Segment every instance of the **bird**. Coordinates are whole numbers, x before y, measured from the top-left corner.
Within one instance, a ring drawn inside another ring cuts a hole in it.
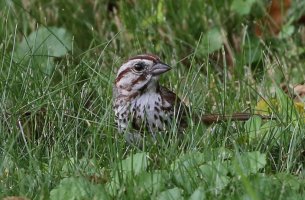
[[[130,58],[119,67],[114,83],[113,90],[113,106],[116,124],[119,132],[123,134],[128,143],[133,144],[139,144],[144,138],[143,132],[147,132],[155,138],[158,133],[164,133],[169,132],[171,128],[175,128],[180,135],[188,126],[189,108],[176,94],[167,88],[159,84],[159,79],[161,75],[167,73],[171,68],[169,65],[161,61],[159,57],[153,54],[140,54]],[[211,124],[217,122],[230,120],[235,121],[244,121],[249,119],[253,115],[250,113],[236,113],[232,115],[212,114],[207,114],[201,117],[200,121],[206,124]],[[270,117],[260,116],[264,119]]]

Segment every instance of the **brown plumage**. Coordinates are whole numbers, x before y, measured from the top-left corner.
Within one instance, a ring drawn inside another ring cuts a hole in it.
[[[171,69],[168,65],[162,62],[159,57],[149,54],[145,54],[135,56],[127,60],[119,69],[116,78],[113,92],[114,94],[114,104],[115,120],[117,124],[119,132],[125,135],[126,140],[131,143],[137,143],[143,139],[143,132],[148,131],[152,136],[156,136],[157,133],[164,133],[169,132],[173,125],[176,126],[176,130],[180,133],[187,127],[188,111],[187,107],[179,98],[175,93],[164,87],[160,86],[158,80],[160,75]],[[253,115],[246,113],[237,113],[232,115],[209,114],[202,117],[201,121],[207,124],[228,120],[237,121],[244,121],[250,118]],[[269,118],[271,117],[260,116],[263,118]]]

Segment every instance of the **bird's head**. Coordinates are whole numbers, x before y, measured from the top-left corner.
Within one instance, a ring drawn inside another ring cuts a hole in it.
[[[170,70],[171,67],[164,63],[160,61],[159,57],[154,55],[146,54],[138,55],[131,58],[120,67],[118,71],[117,76],[115,80],[115,88],[119,95],[126,95],[153,90],[155,90],[158,85],[158,80],[160,75]]]

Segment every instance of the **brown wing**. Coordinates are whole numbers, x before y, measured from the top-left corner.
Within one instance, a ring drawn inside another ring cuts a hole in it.
[[[188,110],[187,106],[183,103],[177,95],[165,87],[159,86],[159,92],[161,93],[163,109],[171,112],[176,114],[176,118],[179,124],[179,127],[184,129],[185,128],[187,127],[187,119],[188,115],[187,114]],[[169,106],[165,107],[166,103],[163,101],[165,101],[171,105]]]

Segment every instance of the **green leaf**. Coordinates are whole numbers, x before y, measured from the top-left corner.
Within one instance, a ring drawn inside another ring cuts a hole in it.
[[[249,135],[249,138],[250,142],[254,140],[256,140],[260,138],[261,137],[258,137],[260,129],[262,122],[262,121],[261,117],[257,116],[254,116],[252,117],[247,121],[246,122],[244,126],[245,126],[245,129]]]
[[[216,161],[212,161],[207,163],[207,164],[200,166],[201,175],[205,181],[207,184],[208,182],[207,188],[209,191],[213,191],[216,195],[218,193],[224,188],[228,185],[229,181],[229,177],[227,176],[228,172],[228,169],[227,162],[224,162],[217,160]]]
[[[296,192],[297,191],[299,191],[301,187],[304,183],[305,182],[304,179],[300,179],[297,177],[291,174],[279,173],[275,175],[274,175],[276,179],[277,180],[273,181],[281,185],[281,188],[285,187],[290,189]]]
[[[94,184],[90,183],[87,179],[80,177],[73,177],[69,178],[65,178],[60,181],[59,185],[52,190],[51,189],[50,195],[50,199],[53,200],[57,200],[76,199],[74,200],[83,199],[109,199],[109,198],[105,191],[103,186],[98,184]]]
[[[304,183],[303,179],[297,176],[286,173],[279,173],[272,175],[268,175],[259,173],[251,177],[251,189],[254,189],[255,193],[259,195],[259,199],[280,199],[284,197],[286,197],[283,199],[304,199],[304,196],[303,198],[297,195],[300,194],[303,192],[299,193],[299,192],[304,184]],[[249,193],[245,196],[249,198],[250,198]]]
[[[198,53],[203,56],[206,55],[207,55],[217,50],[221,49],[222,45],[223,45],[223,41],[222,37],[223,37],[219,28],[213,28],[206,33],[202,39],[202,40],[198,48]]]
[[[186,192],[190,193],[197,187],[195,183],[200,181],[200,179],[198,178],[200,174],[198,174],[198,167],[186,168],[185,169],[182,165],[180,168],[175,170],[173,176],[174,180],[176,184],[177,185],[185,190]]]
[[[278,125],[278,122],[272,120],[264,123],[260,128],[257,135],[256,136],[255,135],[256,139],[249,142],[256,142],[262,140],[264,141],[264,145],[265,144],[271,147],[271,146],[276,145],[282,132],[282,128]]]
[[[21,43],[17,45],[16,54],[21,58],[24,56],[29,55],[46,56],[59,57],[64,56],[67,52],[71,50],[72,44],[72,38],[71,34],[67,32],[64,28],[50,27],[48,28],[44,27],[40,27],[37,31],[32,32],[29,36],[24,38]]]
[[[151,195],[158,193],[164,188],[170,177],[169,176],[166,171],[159,171],[157,170],[150,173],[146,172],[145,172],[139,175],[137,182],[138,187],[135,189],[138,191],[145,191]]]
[[[204,153],[196,152],[190,152],[179,157],[171,166],[174,172],[173,176],[176,183],[185,190],[189,193],[191,193],[194,189],[194,185],[193,183],[201,180],[198,180],[198,173],[197,173],[199,166],[206,162],[206,156]]]
[[[182,190],[176,187],[175,188],[169,189],[160,193],[157,198],[159,200],[178,200],[183,199],[182,194]]]
[[[190,200],[202,200],[206,199],[206,193],[203,187],[200,187],[196,189],[193,193],[189,199]]]
[[[16,62],[27,63],[32,59],[32,63],[31,65],[35,68],[41,69],[44,73],[49,74],[54,70],[54,57],[61,57],[67,54],[71,50],[72,46],[72,36],[68,31],[63,28],[51,27],[48,28],[44,27],[40,27],[37,31],[33,32],[28,36],[24,38],[21,43],[16,46],[15,58]]]
[[[221,147],[219,148],[212,149],[209,151],[207,151],[203,153],[199,152],[189,152],[181,156],[172,163],[171,168],[173,170],[175,170],[182,167],[180,166],[182,166],[185,168],[189,168],[197,166],[197,167],[205,163],[205,162],[212,161],[217,159],[221,159],[221,160],[230,158],[232,156],[232,152],[225,148]]]
[[[188,168],[201,165],[202,164],[206,161],[206,156],[204,153],[196,152],[192,152],[184,154],[183,155],[179,157],[176,161],[172,163],[171,168],[172,170],[176,170],[182,167],[184,168]]]
[[[242,155],[236,155],[235,159],[233,161],[233,169],[232,173],[235,174],[239,175],[243,175],[247,176],[251,174],[255,174],[258,173],[259,170],[265,167],[266,163],[266,155],[261,153],[257,151],[253,151],[255,152],[247,152]]]
[[[120,165],[117,169],[117,170],[112,171],[111,176],[112,180],[106,184],[106,189],[112,196],[116,195],[118,190],[124,185],[126,181],[130,179],[134,180],[135,177],[142,173],[146,172],[149,163],[148,160],[148,153],[142,152],[144,153],[139,153],[133,154],[129,156],[124,160],[120,163]]]
[[[220,170],[219,167],[223,167],[221,172],[225,177],[227,172],[226,167],[222,162],[220,165],[215,166],[216,161],[219,163],[226,159],[230,158],[232,153],[228,150],[224,148],[217,148],[211,150],[204,153],[196,152],[191,152],[183,155],[178,158],[171,166],[174,172],[173,176],[176,183],[187,192],[191,194],[198,185],[195,183],[202,181],[199,177],[202,175],[201,170],[199,170],[205,166],[212,166],[212,168]],[[215,172],[214,174],[209,171],[204,179],[210,181],[215,178],[213,176],[211,179],[210,175],[215,175],[216,178],[218,174]],[[218,187],[222,183],[215,182],[214,187]],[[219,181],[217,178],[214,180]],[[223,182],[227,182],[224,179]]]
[[[286,39],[292,36],[292,35],[295,31],[295,26],[291,25],[285,25],[281,28],[283,29],[281,30],[278,37],[281,39]]]
[[[231,10],[242,16],[242,15],[246,15],[250,14],[252,6],[255,2],[255,0],[234,0],[231,5]]]
[[[144,152],[143,153],[139,153],[133,154],[128,157],[124,160],[122,162],[122,171],[129,173],[134,173],[132,174],[137,175],[146,170],[148,165],[148,154]]]

